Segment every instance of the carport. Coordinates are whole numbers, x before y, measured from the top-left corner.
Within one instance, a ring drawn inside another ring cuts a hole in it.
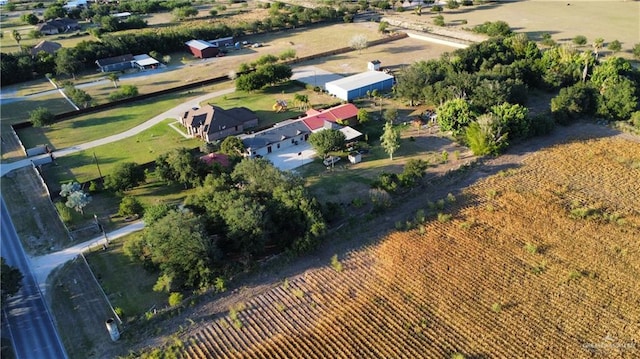
[[[301,66],[293,68],[292,79],[302,82],[306,84],[314,86],[318,86],[324,89],[327,82],[338,80],[343,78],[343,76],[321,69],[315,66]]]

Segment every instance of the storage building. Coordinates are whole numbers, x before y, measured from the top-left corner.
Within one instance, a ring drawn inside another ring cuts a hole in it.
[[[375,90],[382,91],[389,90],[392,88],[394,81],[394,77],[383,72],[375,71],[369,71],[350,76],[337,80],[326,83],[325,88],[331,94],[345,101],[350,101],[357,98],[366,96],[367,91],[371,91]]]
[[[192,40],[185,43],[188,47],[190,52],[195,56],[199,58],[207,58],[214,57],[219,54],[219,49],[208,42],[201,40]]]

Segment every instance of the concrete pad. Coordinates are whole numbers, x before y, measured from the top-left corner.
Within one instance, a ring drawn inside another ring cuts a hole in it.
[[[343,78],[343,76],[338,74],[333,73],[319,68],[314,66],[300,66],[292,69],[293,71],[292,79],[300,81],[304,83],[309,84],[314,86],[318,86],[324,89],[326,83]]]
[[[286,150],[271,153],[264,157],[273,163],[275,167],[279,168],[280,170],[287,171],[292,170],[305,164],[312,162],[316,156],[315,150],[307,142],[303,142],[298,145]]]

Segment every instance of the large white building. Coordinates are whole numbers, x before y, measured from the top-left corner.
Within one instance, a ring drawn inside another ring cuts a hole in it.
[[[368,71],[362,73],[350,76],[337,80],[326,83],[325,88],[329,93],[345,101],[350,101],[357,98],[366,96],[367,92],[375,90],[382,91],[388,90],[392,88],[394,81],[394,77],[386,73],[378,71]]]

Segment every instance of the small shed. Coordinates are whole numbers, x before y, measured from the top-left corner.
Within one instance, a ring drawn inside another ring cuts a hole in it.
[[[394,80],[394,76],[378,71],[369,71],[350,76],[337,80],[325,83],[326,90],[331,94],[345,101],[350,101],[357,98],[366,96],[367,92],[375,90],[382,91],[390,90],[393,86]]]
[[[185,43],[188,47],[190,52],[195,56],[199,58],[209,58],[214,57],[219,54],[219,49],[210,43],[206,41],[200,40],[191,40]]]
[[[369,62],[368,61],[367,66],[368,70],[373,71],[379,71],[381,66],[381,62],[378,60],[373,60]]]
[[[354,152],[356,151],[349,153],[348,158],[349,162],[353,164],[354,164],[358,163],[362,161],[362,155],[358,152]]]

